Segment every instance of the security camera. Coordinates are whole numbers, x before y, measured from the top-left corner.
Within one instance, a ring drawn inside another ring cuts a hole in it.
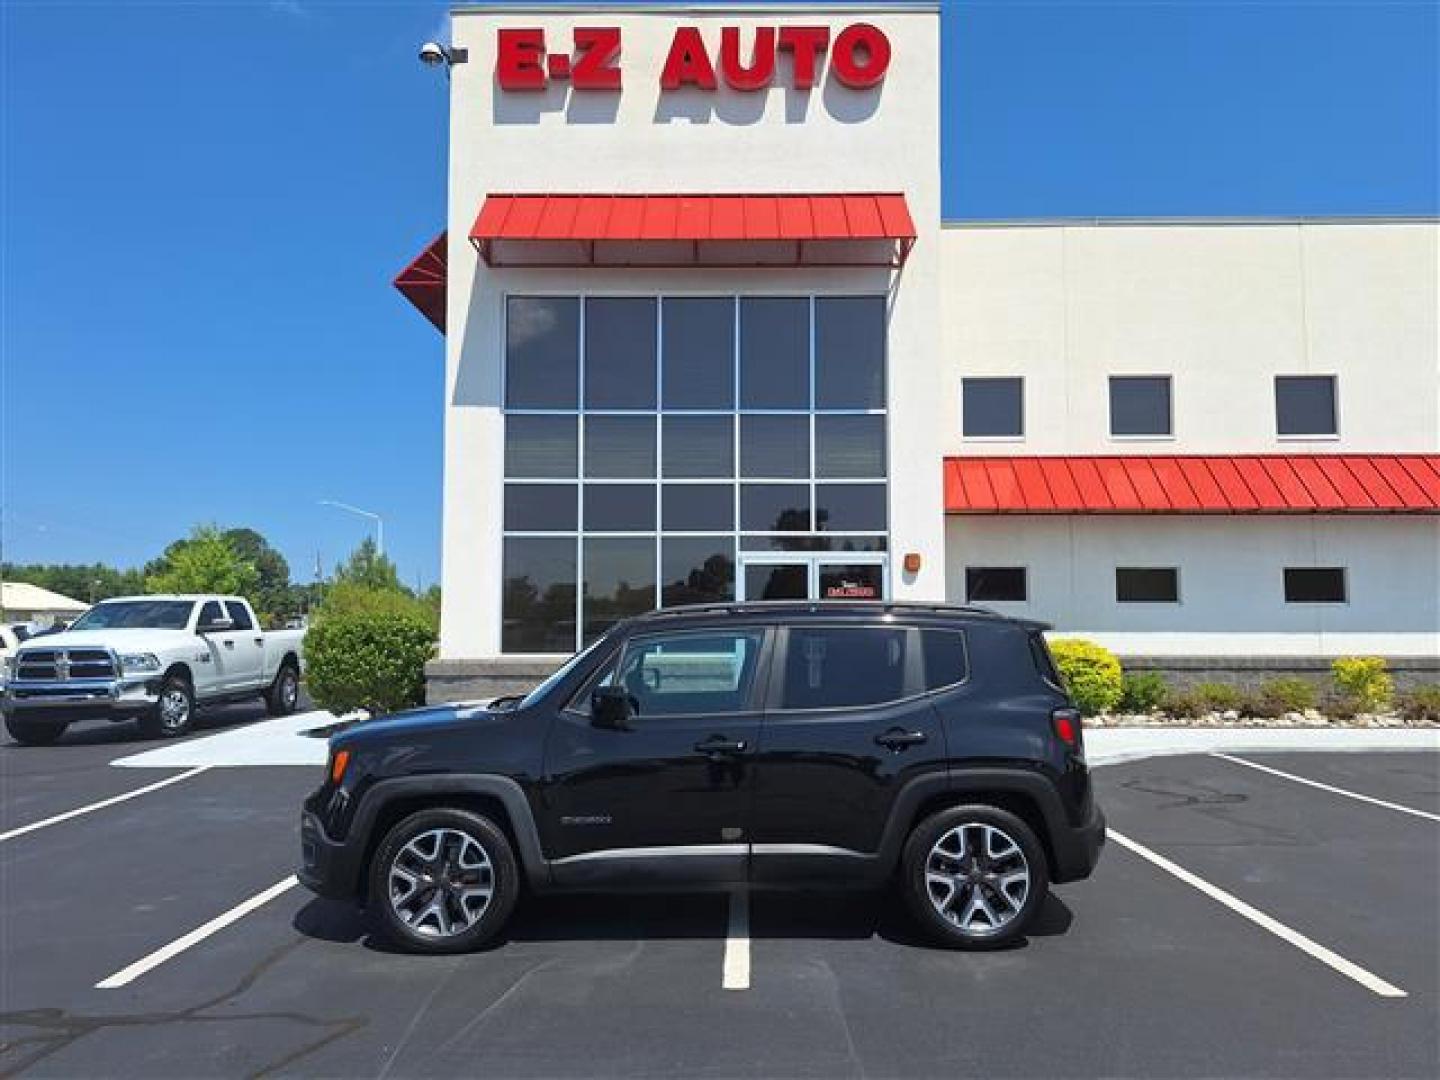
[[[427,66],[433,67],[446,64],[449,58],[446,48],[437,42],[433,41],[427,41],[421,46],[418,54],[421,62]]]

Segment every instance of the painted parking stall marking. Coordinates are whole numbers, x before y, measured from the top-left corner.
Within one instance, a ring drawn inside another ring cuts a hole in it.
[[[1405,991],[1289,927],[1228,892],[1208,882],[1149,848],[1109,828],[1106,835],[1111,840],[1145,859],[1284,941],[1358,983],[1377,995],[1386,998],[1404,998],[1408,996]]]
[[[67,811],[33,823],[0,833],[0,842],[8,841],[41,829],[67,821],[147,794],[192,778],[207,771],[210,766],[206,765],[192,768],[185,772],[134,790]]]
[[[750,951],[748,890],[742,886],[731,891],[729,902],[729,913],[722,979],[722,988],[729,990],[747,990],[750,986]]]
[[[1224,753],[1213,753],[1211,756],[1317,789],[1394,811],[1440,822],[1440,815],[1395,803],[1330,785],[1242,758]]]

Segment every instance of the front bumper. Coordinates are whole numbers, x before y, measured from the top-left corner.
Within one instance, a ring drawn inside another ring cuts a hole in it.
[[[143,713],[155,707],[158,701],[159,676],[141,676],[112,679],[82,679],[53,681],[15,680],[5,683],[0,699],[0,706],[6,715],[23,714],[31,715],[46,714],[60,720],[59,713],[67,712],[88,715],[104,715],[127,716]]]
[[[1054,858],[1052,880],[1058,884],[1088,878],[1096,865],[1106,839],[1106,820],[1098,805],[1092,805],[1090,817],[1079,827],[1066,827],[1052,834],[1051,838]]]
[[[303,811],[301,818],[301,864],[296,875],[301,883],[322,897],[340,900],[356,900],[359,894],[359,867],[363,852],[358,845],[330,839],[318,817],[313,812]]]

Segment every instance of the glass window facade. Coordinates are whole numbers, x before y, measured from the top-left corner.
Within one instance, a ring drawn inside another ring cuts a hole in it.
[[[502,652],[570,652],[592,640],[620,618],[656,607],[734,599],[742,553],[787,550],[885,552],[888,533],[886,300],[881,296],[509,297],[506,309]],[[771,566],[754,571],[767,576],[783,569]]]

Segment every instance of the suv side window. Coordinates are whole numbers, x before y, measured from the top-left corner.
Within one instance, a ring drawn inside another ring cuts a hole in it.
[[[822,709],[871,705],[905,698],[907,694],[907,641],[910,631],[901,627],[791,627],[788,632],[781,709]]]
[[[928,692],[956,685],[965,681],[969,674],[965,635],[959,630],[924,629],[920,631],[924,665],[924,687]]]
[[[197,631],[203,632],[208,627],[224,617],[221,605],[216,601],[208,601],[202,607],[197,623]]]
[[[1057,689],[1063,689],[1062,679],[1055,665],[1044,638],[1039,632],[1030,632],[1029,640],[1032,657],[1039,672],[1046,682]]]
[[[617,681],[632,697],[639,717],[705,715],[741,712],[749,709],[759,655],[764,635],[760,629],[729,631],[689,631],[639,636],[630,641],[620,662]]]
[[[229,600],[225,605],[227,613],[234,623],[233,629],[238,631],[255,629],[245,604]]]

